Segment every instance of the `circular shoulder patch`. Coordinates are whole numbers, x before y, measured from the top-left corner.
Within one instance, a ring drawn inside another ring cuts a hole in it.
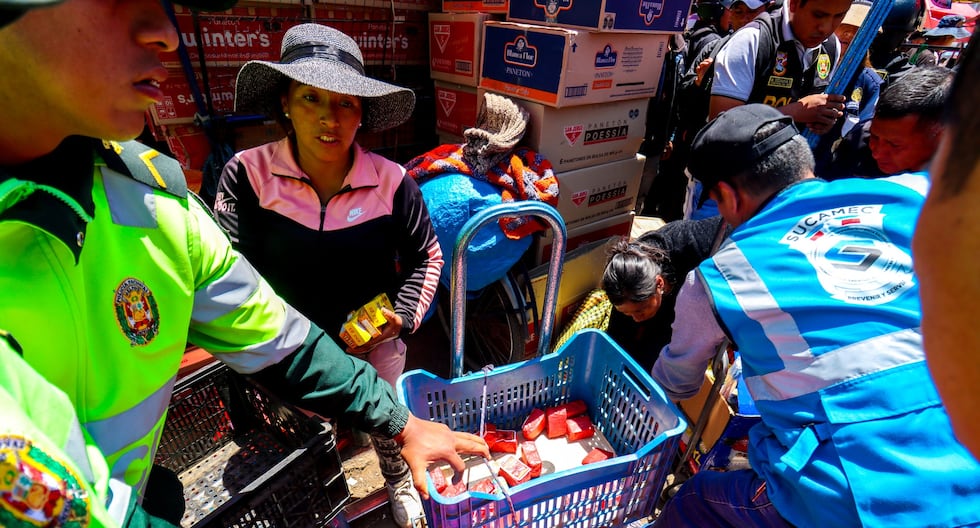
[[[23,437],[8,435],[0,435],[0,497],[0,526],[8,528],[21,528],[41,526],[80,528],[88,526],[91,505],[89,495],[81,485],[78,476],[70,469]]]

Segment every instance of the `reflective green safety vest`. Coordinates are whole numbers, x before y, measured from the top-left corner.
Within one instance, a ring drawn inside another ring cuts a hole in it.
[[[238,372],[251,373],[277,362],[300,346],[310,330],[309,322],[278,298],[247,262],[232,250],[228,239],[197,200],[188,197],[182,172],[175,161],[135,142],[121,144],[81,139],[90,143],[87,152],[96,151],[94,169],[90,158],[83,161],[92,173],[90,203],[87,189],[74,198],[30,181],[0,177],[0,319],[22,345],[25,360],[44,377],[65,392],[75,408],[79,422],[103,452],[111,468],[111,476],[141,491],[153,460],[176,375],[188,339],[218,355]]]
[[[0,525],[8,528],[40,526],[75,526],[108,527],[121,525],[122,517],[112,518],[107,509],[109,482],[108,466],[98,450],[84,434],[67,395],[46,381],[18,355],[16,342],[0,330]],[[126,501],[122,499],[123,509],[120,513],[125,514]]]

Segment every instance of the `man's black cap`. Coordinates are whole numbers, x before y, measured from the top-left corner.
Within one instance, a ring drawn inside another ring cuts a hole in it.
[[[798,134],[791,118],[771,106],[760,104],[747,104],[730,109],[722,113],[704,127],[694,138],[689,158],[688,172],[703,185],[698,206],[700,207],[708,197],[708,193],[718,182],[727,180],[745,170],[758,160],[768,155]],[[752,138],[762,126],[776,122],[785,124],[780,130],[759,141]]]

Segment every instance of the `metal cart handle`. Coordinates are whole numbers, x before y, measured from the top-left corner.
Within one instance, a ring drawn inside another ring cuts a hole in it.
[[[451,282],[452,308],[452,352],[450,374],[454,379],[463,375],[463,353],[465,332],[466,277],[465,268],[467,249],[474,237],[482,227],[502,217],[533,216],[546,220],[553,232],[553,239],[541,323],[539,331],[538,356],[545,355],[550,344],[557,304],[557,294],[563,263],[567,236],[565,224],[557,210],[546,203],[534,201],[522,201],[497,204],[486,208],[469,219],[459,232],[453,252]]]

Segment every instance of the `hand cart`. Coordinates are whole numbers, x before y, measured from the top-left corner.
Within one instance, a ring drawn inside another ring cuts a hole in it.
[[[605,461],[550,473],[510,488],[506,494],[468,491],[454,497],[442,497],[428,481],[431,499],[423,502],[430,528],[452,528],[525,526],[535,528],[558,526],[592,527],[629,525],[652,515],[686,423],[664,393],[627,353],[602,332],[587,329],[575,335],[556,352],[549,351],[566,239],[564,225],[552,207],[536,202],[493,206],[471,218],[458,237],[452,265],[453,321],[451,379],[445,380],[421,370],[404,373],[397,384],[398,397],[418,417],[447,424],[452,430],[478,432],[484,420],[505,429],[518,429],[532,408],[545,408],[577,400],[588,401],[590,418],[619,456]],[[465,297],[465,251],[461,251],[479,228],[499,217],[533,213],[542,216],[555,230],[544,301],[537,357],[485,371],[463,375],[463,357]]]

